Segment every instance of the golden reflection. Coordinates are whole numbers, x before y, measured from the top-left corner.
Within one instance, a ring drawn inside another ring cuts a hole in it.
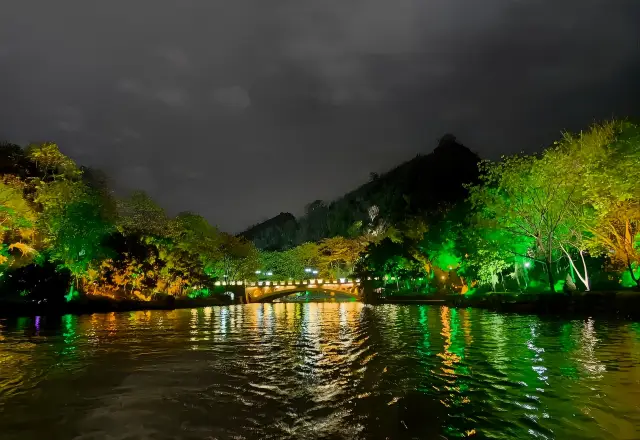
[[[210,307],[206,307],[203,309],[204,313],[204,323],[207,327],[211,325],[213,311],[213,307],[209,306]]]
[[[275,313],[273,303],[263,304],[263,329],[266,330],[265,334],[272,335],[275,333]]]
[[[474,311],[471,309],[460,309],[459,312],[463,324],[462,324],[465,337],[465,343],[467,347],[470,347],[473,341],[471,333],[471,315]]]
[[[115,312],[110,312],[112,313],[107,314],[107,322],[106,331],[108,332],[108,336],[114,336],[117,332],[118,328],[117,317]]]
[[[191,316],[189,322],[189,329],[190,339],[189,337],[190,342],[196,342],[198,339],[198,309],[191,309]],[[198,346],[194,344],[191,347],[192,350],[197,350]]]
[[[460,356],[450,351],[452,343],[451,332],[451,322],[450,324],[451,310],[447,307],[442,305],[440,314],[442,325],[442,330],[441,334],[444,338],[443,353],[438,353],[438,357],[443,358],[443,363],[447,368],[441,368],[443,372],[455,376],[455,371],[452,369],[456,363],[460,362]]]
[[[151,316],[150,311],[136,311],[130,313],[130,320],[138,325],[144,323],[148,323],[150,322],[150,318]]]
[[[293,330],[294,328],[296,317],[296,304],[290,303],[284,303],[285,307],[287,323],[287,327],[289,330]]]

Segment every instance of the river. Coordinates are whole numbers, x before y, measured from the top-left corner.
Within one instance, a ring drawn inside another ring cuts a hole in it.
[[[568,320],[520,315],[505,315],[482,310],[420,305],[401,306],[391,305],[371,306],[353,303],[257,304],[194,309],[12,319],[0,320],[0,436],[1,440],[86,439],[400,439],[477,438],[640,439],[640,323],[592,319]]]

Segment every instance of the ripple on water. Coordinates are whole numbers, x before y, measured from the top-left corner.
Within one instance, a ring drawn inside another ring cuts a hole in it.
[[[489,438],[603,438],[640,439],[640,325],[616,321],[543,319],[531,316],[503,315],[480,310],[425,306],[364,306],[358,303],[312,304],[284,304],[280,303],[184,310],[118,313],[0,321],[0,424],[3,428],[2,439],[56,438],[65,439],[200,439],[204,438],[351,439],[484,437]]]

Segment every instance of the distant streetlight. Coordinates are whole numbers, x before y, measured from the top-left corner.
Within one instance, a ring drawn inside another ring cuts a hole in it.
[[[318,274],[318,270],[313,270],[312,273],[314,274]]]
[[[256,274],[261,274],[261,271],[260,270],[256,270],[255,273]]]
[[[267,274],[265,275],[269,276],[272,276],[274,274],[270,271],[265,273]]]
[[[524,267],[527,268],[529,268],[531,265],[531,263],[527,261],[527,262],[524,263]]]
[[[312,271],[313,270],[309,268],[305,268],[305,272],[307,273],[311,273]]]

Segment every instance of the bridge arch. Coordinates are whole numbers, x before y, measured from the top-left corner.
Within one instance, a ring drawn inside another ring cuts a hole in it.
[[[361,298],[361,289],[358,282],[351,280],[330,281],[324,282],[321,280],[312,280],[303,282],[263,283],[251,283],[245,286],[245,299],[247,303],[262,302],[270,302],[276,299],[296,293],[308,291],[317,292],[333,292],[345,294],[357,298]]]

